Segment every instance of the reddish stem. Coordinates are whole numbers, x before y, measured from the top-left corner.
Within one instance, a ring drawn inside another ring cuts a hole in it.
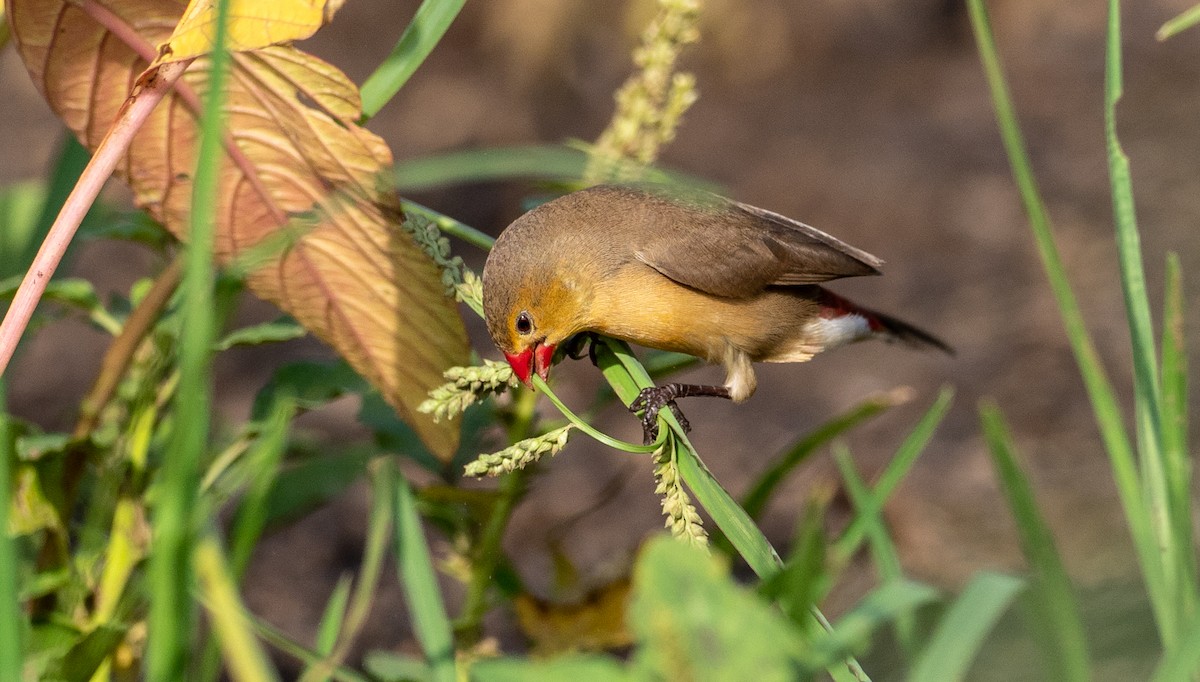
[[[143,74],[135,85],[135,92],[122,108],[114,125],[105,136],[65,203],[16,293],[0,327],[0,376],[4,372],[41,296],[86,213],[126,152],[133,138],[155,108],[193,61],[186,60],[167,64]]]

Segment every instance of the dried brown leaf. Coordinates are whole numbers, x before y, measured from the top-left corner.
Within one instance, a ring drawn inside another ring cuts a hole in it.
[[[444,295],[438,269],[403,228],[398,198],[378,181],[393,159],[383,140],[355,123],[361,112],[357,89],[337,68],[288,45],[234,54],[227,95],[227,138],[216,237],[217,256],[226,263],[255,256],[247,281],[252,291],[284,309],[339,352],[383,394],[438,456],[448,459],[457,445],[457,424],[438,424],[415,410],[446,368],[466,362],[466,334],[453,302]],[[29,72],[53,109],[91,150],[99,145],[138,77],[155,57],[155,46],[167,40],[184,10],[184,3],[158,0],[6,0],[15,40]],[[178,236],[186,237],[198,138],[197,103],[207,84],[207,58],[199,57],[137,135],[117,172],[132,186],[137,202]]]

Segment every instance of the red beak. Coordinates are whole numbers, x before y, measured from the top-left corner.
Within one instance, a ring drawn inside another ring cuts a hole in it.
[[[547,345],[537,343],[518,354],[503,353],[515,374],[527,387],[532,388],[531,378],[535,371],[543,380],[547,379],[551,363],[555,349],[555,345]]]

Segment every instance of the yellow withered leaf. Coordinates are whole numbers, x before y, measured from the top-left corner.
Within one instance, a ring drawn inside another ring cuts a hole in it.
[[[342,0],[229,0],[228,47],[233,52],[247,51],[307,38],[328,21],[342,4]],[[159,46],[157,63],[193,58],[210,52],[215,35],[217,0],[191,0],[169,39]]]
[[[454,303],[445,296],[438,268],[403,228],[399,199],[379,180],[393,161],[383,140],[355,123],[361,113],[358,90],[338,69],[289,45],[232,54],[226,105],[228,131],[217,217],[216,250],[222,262],[254,263],[247,278],[251,291],[281,307],[331,346],[372,383],[439,457],[450,458],[457,444],[457,422],[436,423],[415,409],[430,389],[442,383],[442,371],[467,360],[466,334]],[[13,34],[24,63],[53,109],[90,149],[97,148],[131,88],[184,12],[184,3],[167,0],[6,0]],[[197,106],[208,81],[208,59],[199,57],[139,132],[117,171],[132,187],[137,202],[177,236],[186,238],[198,141]]]

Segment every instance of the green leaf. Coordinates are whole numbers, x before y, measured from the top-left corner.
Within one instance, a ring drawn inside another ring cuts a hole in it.
[[[124,638],[127,628],[119,625],[104,624],[99,626],[79,639],[61,659],[47,671],[46,679],[56,679],[76,681],[89,681],[103,661],[111,655]]]
[[[619,682],[623,680],[640,679],[631,675],[616,661],[610,658],[596,655],[568,655],[540,661],[511,658],[488,659],[480,661],[472,666],[470,678],[473,682],[560,682],[567,679],[573,682]]]
[[[382,450],[402,455],[416,462],[431,472],[440,473],[449,468],[430,452],[413,429],[397,416],[395,409],[387,404],[377,391],[369,391],[363,395],[358,421],[372,430],[376,445]],[[464,455],[475,456],[479,451],[474,448],[479,430],[492,422],[486,418],[480,423],[481,412],[469,409],[462,418],[462,427],[465,437],[460,440],[459,449],[451,463],[460,461]],[[461,467],[456,467],[454,471],[461,471]]]
[[[253,632],[253,625],[239,596],[235,578],[213,533],[202,538],[196,545],[194,559],[201,592],[228,670],[232,679],[262,682],[278,679],[261,644]]]
[[[267,498],[264,513],[269,523],[298,517],[307,511],[324,503],[341,492],[349,485],[365,474],[368,462],[379,453],[373,448],[356,448],[337,453],[327,453],[322,456],[310,458],[284,468],[276,479]]]
[[[563,145],[533,145],[513,147],[492,148],[455,152],[397,162],[394,168],[394,183],[400,192],[412,192],[450,185],[525,178],[544,180],[569,181],[578,180],[586,168],[588,156],[583,151]]]
[[[240,328],[228,334],[215,344],[215,350],[223,351],[237,345],[257,345],[285,341],[303,337],[308,333],[306,329],[289,317],[278,320]]]
[[[240,580],[249,564],[252,552],[269,520],[268,508],[271,491],[277,481],[288,441],[289,428],[297,410],[294,401],[284,397],[278,400],[264,423],[262,432],[244,456],[245,464],[256,473],[250,480],[249,486],[238,507],[231,531],[230,569],[236,580]]]
[[[1165,23],[1156,33],[1156,38],[1161,41],[1165,40],[1200,23],[1200,5],[1196,5]]]
[[[454,642],[451,624],[446,612],[413,494],[402,474],[386,459],[385,466],[391,470],[395,494],[394,522],[396,537],[396,564],[404,590],[415,632],[431,668],[431,679],[437,682],[454,682],[456,678]]]
[[[788,681],[795,679],[795,666],[802,652],[797,631],[777,612],[751,592],[734,584],[721,563],[701,550],[661,536],[650,541],[642,552],[634,571],[634,592],[629,611],[629,625],[640,645],[636,655],[639,665],[662,680],[720,680],[743,679],[747,671],[753,670],[755,680],[766,682],[773,680]]]
[[[941,682],[966,679],[971,664],[989,632],[1024,587],[1024,583],[1019,579],[995,573],[984,572],[976,575],[941,618],[928,643],[913,665],[908,678],[909,682]]]
[[[286,396],[294,400],[301,409],[313,409],[348,393],[358,393],[366,390],[366,382],[343,360],[329,362],[296,362],[285,365],[277,369],[270,379],[256,395],[252,410],[252,420],[262,420],[268,416],[273,404],[280,398]]]
[[[363,669],[374,678],[382,682],[425,682],[431,678],[430,666],[421,658],[383,651],[371,651],[364,656]]]
[[[315,643],[316,652],[323,655],[329,655],[333,650],[337,642],[344,622],[353,582],[352,577],[348,574],[343,574],[339,579],[331,595],[318,625]]]
[[[934,403],[902,443],[896,453],[880,476],[870,498],[866,499],[849,525],[834,545],[834,553],[839,563],[847,561],[856,551],[873,519],[882,511],[882,507],[912,467],[920,453],[928,443],[952,403],[954,392],[950,387],[944,387]]]
[[[211,362],[216,320],[214,298],[214,238],[220,167],[224,154],[224,102],[231,56],[226,48],[230,0],[217,0],[215,32],[200,123],[200,133],[181,288],[178,391],[175,396],[169,451],[158,474],[159,493],[152,517],[154,539],[149,568],[150,589],[146,670],[147,679],[179,680],[185,676],[196,619],[193,594],[193,554],[197,548],[197,505],[201,476],[201,462],[207,453],[212,411],[212,383]],[[226,632],[221,644],[235,645]]]
[[[1166,506],[1172,529],[1172,546],[1179,548],[1175,554],[1178,564],[1174,572],[1182,586],[1180,611],[1182,618],[1196,612],[1196,591],[1188,587],[1197,583],[1197,569],[1195,553],[1189,549],[1194,546],[1191,487],[1192,463],[1188,448],[1188,368],[1184,313],[1186,309],[1183,291],[1182,273],[1177,255],[1172,253],[1166,259],[1162,347],[1162,410],[1164,447],[1162,451],[1164,476],[1168,487]]]
[[[766,577],[777,571],[782,563],[777,553],[753,521],[720,485],[701,461],[673,414],[666,410],[661,416],[676,433],[680,444],[678,464],[684,481],[695,495],[696,499],[759,577]],[[641,389],[652,385],[650,377],[637,361],[626,343],[610,339],[603,339],[596,349],[597,362],[606,379],[611,383],[621,402],[627,405],[637,396]]]
[[[776,489],[796,467],[805,461],[820,447],[884,411],[907,400],[907,396],[895,392],[868,398],[848,411],[823,424],[804,436],[777,457],[757,479],[742,500],[742,505],[751,518],[758,519]]]
[[[30,182],[11,185],[0,189],[0,279],[20,278],[29,266],[44,234],[37,231],[37,218],[46,197],[46,190],[42,185]]]
[[[1090,662],[1083,625],[1075,595],[1049,529],[1039,510],[1031,486],[1018,464],[1011,437],[999,411],[993,404],[983,404],[980,409],[985,439],[1004,492],[1016,522],[1024,553],[1033,573],[1028,594],[1030,608],[1036,613],[1036,622],[1042,631],[1037,638],[1054,680],[1090,680]]]
[[[801,522],[798,526],[792,552],[782,569],[762,582],[759,591],[767,599],[778,603],[780,608],[793,624],[807,631],[814,625],[812,610],[823,595],[822,585],[826,570],[825,565],[826,538],[824,532],[825,513],[828,500],[811,499]]]
[[[1183,631],[1179,644],[1174,650],[1165,652],[1156,669],[1152,678],[1152,682],[1175,682],[1181,680],[1194,680],[1197,672],[1200,668],[1200,616],[1197,616]]]
[[[0,679],[22,680],[23,643],[28,643],[23,634],[24,621],[18,589],[21,570],[14,540],[9,533],[10,485],[12,467],[16,461],[14,435],[7,409],[7,397],[5,383],[0,378],[0,532],[0,569]]]
[[[832,632],[822,635],[812,643],[812,653],[807,657],[806,666],[811,673],[831,667],[848,656],[865,649],[874,631],[904,615],[910,614],[917,608],[937,599],[937,592],[932,587],[908,581],[896,581],[884,585],[868,594],[835,624]]]
[[[846,448],[835,446],[835,459],[856,512],[856,520],[861,517],[866,525],[866,534],[880,583],[898,582],[904,578],[899,554],[883,521],[881,513],[884,502],[875,496],[858,472]],[[898,640],[907,653],[916,649],[916,624],[910,613],[897,617],[896,626]]]
[[[361,86],[360,90],[364,120],[374,116],[403,86],[437,44],[464,5],[466,0],[424,0],[390,54]]]

